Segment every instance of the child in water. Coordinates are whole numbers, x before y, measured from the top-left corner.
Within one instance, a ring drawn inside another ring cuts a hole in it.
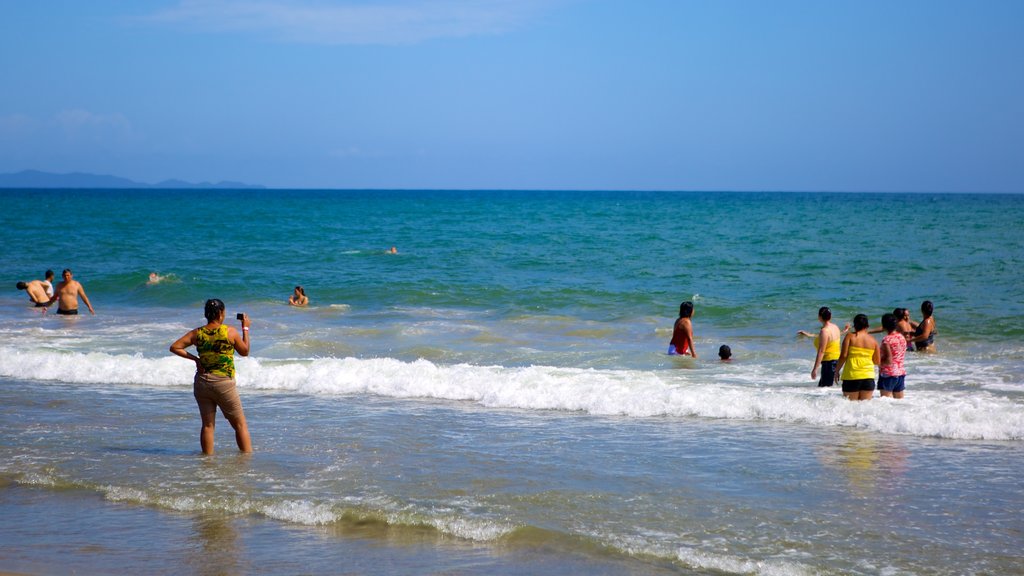
[[[731,354],[732,356],[731,348],[727,345],[722,344],[719,349],[719,357],[722,362],[727,362],[731,361]]]

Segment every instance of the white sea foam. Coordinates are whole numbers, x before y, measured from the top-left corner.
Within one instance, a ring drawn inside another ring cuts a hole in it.
[[[568,411],[599,415],[635,417],[657,416],[776,421],[859,428],[893,434],[973,440],[1024,440],[1024,402],[1016,395],[997,394],[979,387],[941,389],[943,377],[963,383],[962,374],[952,369],[947,377],[941,368],[931,375],[932,389],[911,391],[905,400],[879,399],[861,403],[847,402],[835,389],[819,389],[803,382],[796,384],[783,373],[754,379],[751,371],[694,369],[682,370],[601,370],[543,366],[515,367],[437,364],[424,360],[405,362],[387,358],[370,359],[336,358],[277,360],[238,358],[239,386],[244,389],[283,391],[312,395],[370,394],[396,398],[419,398],[471,402],[487,408]],[[28,351],[0,348],[0,377],[87,384],[116,384],[170,387],[191,385],[192,365],[174,357],[148,358],[138,355]]]
[[[803,576],[817,573],[809,567],[794,560],[776,558],[760,560],[753,560],[729,554],[725,552],[710,552],[702,549],[698,546],[682,546],[669,544],[677,536],[663,534],[653,540],[640,536],[593,535],[596,539],[609,541],[614,546],[633,556],[653,556],[675,560],[689,567],[703,572],[710,571],[732,574],[742,574],[764,576]]]

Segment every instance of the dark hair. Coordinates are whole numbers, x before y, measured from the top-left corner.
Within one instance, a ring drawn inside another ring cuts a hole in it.
[[[693,310],[693,304],[689,301],[685,301],[680,304],[679,313],[679,317],[688,317],[692,316]]]
[[[731,348],[727,345],[721,345],[719,349],[719,355],[721,359],[727,359],[731,357]]]
[[[929,300],[925,300],[921,305],[921,310],[923,315],[927,317],[932,315],[934,310],[933,303]]]
[[[881,318],[881,322],[883,327],[886,331],[890,333],[896,330],[897,321],[895,314],[884,314]]]
[[[892,314],[897,320],[902,319],[904,312],[905,309],[900,307],[896,307],[898,308],[894,308]]]
[[[832,314],[830,308],[826,306],[821,306],[823,307],[819,308],[818,315],[821,319],[828,321],[831,320]]]
[[[27,288],[27,284],[23,281],[19,281],[16,285],[16,289],[23,290]]]
[[[305,296],[305,293],[303,288],[301,287],[303,286],[296,286],[295,289],[296,290],[302,295]]]
[[[62,275],[65,273],[73,273],[71,269],[67,268],[62,271]]]
[[[218,319],[225,309],[224,303],[219,299],[208,299],[205,304],[204,315],[208,321],[212,322]]]
[[[48,279],[54,276],[54,274],[53,270],[49,269],[47,269],[44,275],[44,278]]]
[[[869,327],[869,321],[868,317],[864,314],[858,314],[854,317],[853,322],[854,330],[859,331],[863,330]]]

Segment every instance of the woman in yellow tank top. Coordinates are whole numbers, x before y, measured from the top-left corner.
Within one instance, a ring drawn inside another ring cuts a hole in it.
[[[823,305],[818,312],[818,320],[823,325],[817,336],[802,330],[797,334],[809,337],[813,336],[813,343],[817,353],[811,373],[811,379],[818,379],[818,371],[820,366],[821,376],[817,386],[822,387],[831,387],[834,382],[836,363],[840,355],[840,347],[841,333],[837,325],[831,322],[832,313],[829,307]]]
[[[867,316],[859,313],[853,320],[854,332],[847,335],[842,342],[841,353],[836,367],[841,370],[842,386],[843,394],[850,400],[870,400],[873,394],[875,383],[875,366],[880,365],[880,353],[877,341],[868,332],[869,322]]]

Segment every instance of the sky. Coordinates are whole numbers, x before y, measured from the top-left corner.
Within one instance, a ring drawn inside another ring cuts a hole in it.
[[[175,178],[196,182],[230,180],[281,188],[505,189],[964,192],[1024,192],[1024,2],[1017,0],[361,0],[144,0],[34,1],[0,0],[0,173],[24,170],[109,174],[149,183]]]

